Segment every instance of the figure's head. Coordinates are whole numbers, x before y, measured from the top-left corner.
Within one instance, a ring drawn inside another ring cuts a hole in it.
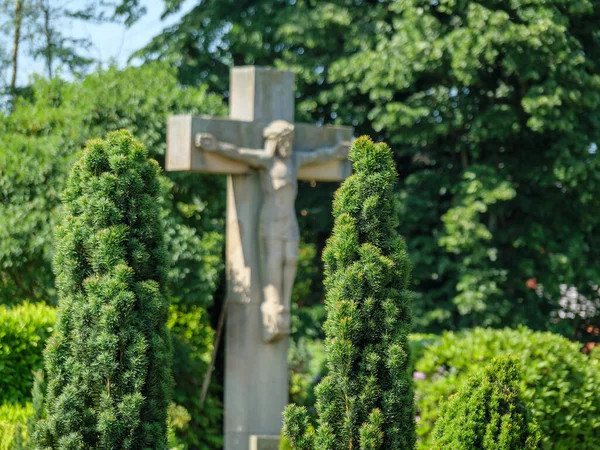
[[[294,129],[294,125],[284,120],[277,120],[272,122],[264,129],[263,134],[265,141],[266,148],[274,154],[276,150],[282,158],[286,158],[291,156],[293,147]]]

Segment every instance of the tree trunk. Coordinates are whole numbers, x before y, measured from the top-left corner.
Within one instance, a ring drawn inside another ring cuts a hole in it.
[[[53,78],[53,60],[52,37],[52,30],[50,26],[50,16],[51,14],[49,1],[40,0],[40,8],[44,17],[44,34],[46,42],[46,47],[44,51],[46,62],[46,68],[49,80]]]
[[[17,74],[18,70],[18,54],[21,36],[21,28],[23,17],[23,0],[15,0],[15,16],[14,21],[15,27],[13,44],[12,59],[12,71],[10,87],[10,91],[14,98],[15,94]]]

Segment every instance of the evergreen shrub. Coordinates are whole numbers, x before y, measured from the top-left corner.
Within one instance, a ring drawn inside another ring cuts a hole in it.
[[[456,450],[534,450],[539,448],[540,435],[538,427],[529,410],[520,400],[519,385],[519,366],[516,359],[508,357],[494,359],[484,372],[472,375],[465,384],[441,406],[440,416],[435,426],[433,450],[451,449]]]
[[[325,342],[329,374],[319,383],[316,392],[317,425],[313,428],[307,409],[291,404],[284,413],[284,432],[294,449],[411,449],[415,443],[414,403],[411,378],[407,370],[409,363],[408,333],[410,328],[409,294],[408,289],[410,265],[403,240],[396,231],[398,218],[394,201],[394,186],[397,176],[390,149],[384,144],[375,144],[366,136],[355,141],[350,151],[354,174],[345,181],[336,194],[333,207],[335,226],[324,252],[326,303]]]
[[[159,216],[159,165],[149,158],[146,149],[126,131],[109,133],[105,140],[90,140],[81,158],[73,167],[63,195],[65,215],[56,233],[56,281],[59,297],[59,314],[54,332],[45,351],[46,384],[45,417],[37,423],[36,441],[42,449],[144,449],[153,450],[166,448],[167,410],[172,382],[170,371],[171,344],[167,328],[168,302],[165,294],[166,264],[167,258]]]
[[[0,403],[23,403],[31,398],[33,372],[42,368],[43,364],[43,351],[46,339],[50,336],[56,317],[56,309],[41,303],[32,304],[25,302],[13,307],[0,306]]]
[[[523,403],[529,407],[541,431],[543,449],[562,450],[597,450],[600,431],[600,362],[580,352],[580,344],[558,335],[546,332],[536,332],[523,327],[517,329],[502,329],[498,330],[479,328],[458,333],[448,332],[436,341],[426,346],[422,357],[415,362],[415,388],[419,421],[417,432],[419,436],[419,450],[431,450],[434,426],[440,415],[440,399],[445,399],[459,390],[470,377],[479,374],[494,358],[510,354],[519,356],[521,368],[519,382]]]

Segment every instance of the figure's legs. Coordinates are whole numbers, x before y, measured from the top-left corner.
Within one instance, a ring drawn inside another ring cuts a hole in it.
[[[297,270],[298,248],[299,243],[298,240],[285,240],[285,248],[283,276],[283,295],[284,317],[286,321],[288,333],[291,325],[291,304],[292,292]]]
[[[264,238],[262,244],[261,250],[263,263],[261,269],[261,278],[263,293],[263,302],[261,306],[264,340],[267,342],[276,342],[289,333],[289,323],[287,329],[282,328],[282,315],[284,312],[283,292],[284,264],[284,241],[279,239]]]

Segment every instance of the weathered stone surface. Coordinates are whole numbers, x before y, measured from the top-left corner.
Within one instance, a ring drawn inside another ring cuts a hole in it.
[[[266,123],[276,120],[285,120],[292,123],[294,119],[295,99],[293,86],[294,84],[294,76],[293,72],[274,70],[268,67],[246,66],[232,68],[230,79],[230,118],[260,123]]]
[[[263,130],[269,123],[251,122],[226,118],[214,118],[207,116],[175,115],[168,118],[166,167],[168,171],[192,171],[206,173],[216,173],[233,175],[250,173],[253,169],[246,163],[229,159],[216,152],[207,152],[196,146],[196,137],[201,133],[209,133],[225,141],[240,147],[259,148],[263,145]],[[310,151],[325,146],[333,146],[340,142],[352,140],[352,127],[315,126],[306,124],[295,124],[294,152]],[[330,160],[307,165],[300,167],[297,175],[300,180],[341,182],[350,175],[351,165],[348,160],[330,159]]]

